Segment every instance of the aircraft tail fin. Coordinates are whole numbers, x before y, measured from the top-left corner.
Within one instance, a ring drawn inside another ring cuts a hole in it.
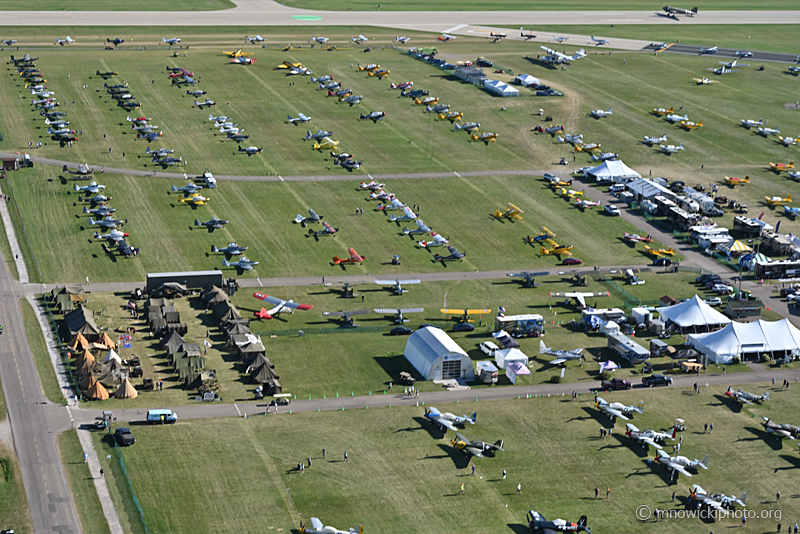
[[[197,219],[195,219],[194,224],[196,226],[201,226],[200,221]]]
[[[539,353],[540,354],[545,354],[549,352],[550,350],[545,344],[543,340],[540,340]]]
[[[225,259],[224,258],[222,262],[223,266],[228,267],[230,266],[230,263]]]
[[[699,464],[702,468],[707,469],[709,461],[709,455],[707,454],[699,463]]]
[[[690,11],[695,14],[697,14],[698,10],[698,7],[693,7]]]
[[[674,426],[673,428],[672,435],[672,439],[674,440],[676,438],[677,430]]]
[[[240,145],[237,147],[239,152],[246,152],[246,150],[242,149],[242,148]]]
[[[165,44],[166,40],[166,39],[162,37],[162,42],[164,42]]]
[[[748,493],[744,492],[739,496],[738,500],[741,504],[743,506],[746,504],[747,494]]]
[[[94,225],[98,223],[100,221],[95,221],[94,219],[90,217],[89,220],[90,225]]]
[[[458,124],[455,124],[455,130],[459,131],[460,130],[462,129],[462,125]]]
[[[473,412],[471,416],[468,420],[473,424],[475,424],[476,420],[476,412]]]
[[[644,408],[644,404],[645,403],[641,402],[637,405],[636,410],[637,412],[641,414],[643,413]]]
[[[770,396],[769,398],[769,392],[766,392],[764,395],[764,399],[767,400],[769,400]]]
[[[588,522],[587,516],[583,515],[582,515],[577,523],[579,527],[586,527],[587,525],[587,520]]]
[[[212,245],[211,250],[213,252],[217,252],[220,250],[214,245]]]
[[[499,440],[495,442],[494,445],[497,449],[503,452],[504,452],[504,447],[503,449],[504,442],[503,440]]]

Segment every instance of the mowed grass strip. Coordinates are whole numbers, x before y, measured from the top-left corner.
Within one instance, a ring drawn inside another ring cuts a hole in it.
[[[93,479],[100,474],[90,472],[87,464],[83,462],[83,450],[79,441],[76,431],[67,431],[58,436],[58,445],[61,461],[64,467],[72,496],[83,531],[101,534],[110,532],[109,528],[96,492]]]
[[[154,0],[143,0],[135,2],[113,2],[100,4],[91,0],[61,0],[55,3],[44,0],[23,1],[17,0],[1,0],[0,5],[0,11],[55,11],[59,10],[78,11],[196,11],[222,10],[232,8],[236,5],[228,0],[172,0],[165,2]]]
[[[44,338],[34,309],[26,299],[20,299],[20,305],[29,346],[33,355],[42,389],[46,397],[52,402],[65,405],[65,400],[57,379],[46,343]]]
[[[13,451],[13,441],[8,451],[4,443],[0,443],[0,524],[13,526],[18,533],[32,533],[33,529],[28,507],[27,499],[21,474],[16,456]],[[10,424],[7,419],[6,403],[0,386],[0,424],[6,426],[7,437],[11,440]]]
[[[437,405],[439,409],[461,414],[477,411],[477,424],[463,431],[468,438],[489,441],[504,439],[505,452],[472,461],[477,469],[473,478],[467,462],[450,447],[451,431],[444,436],[423,420],[423,407],[374,409],[180,422],[167,427],[134,426],[138,444],[122,452],[150,527],[188,533],[200,521],[220,532],[291,529],[313,516],[338,528],[363,527],[384,532],[438,532],[447,528],[465,532],[487,532],[509,526],[521,532],[526,512],[533,507],[547,517],[574,520],[585,513],[593,530],[632,532],[645,526],[634,516],[637,505],[682,510],[692,483],[699,483],[708,490],[739,494],[748,491],[748,510],[780,509],[785,524],[800,511],[787,495],[795,485],[792,476],[798,460],[790,448],[763,432],[753,413],[767,413],[777,421],[791,420],[798,393],[750,385],[748,389],[760,393],[770,389],[773,397],[765,407],[739,409],[723,400],[724,387],[704,389],[698,397],[679,389],[645,390],[605,396],[627,404],[645,403],[645,412],[633,418],[638,428],[668,429],[676,415],[687,420],[680,453],[692,458],[711,454],[709,469],[669,486],[668,471],[646,465],[647,452],[624,436],[624,426],[618,423],[606,441],[600,440],[598,429],[610,422],[593,408],[593,398],[584,396],[575,402],[566,397]],[[700,519],[669,520],[670,532],[696,532],[703,525]],[[775,528],[776,520],[751,518],[747,525],[765,532]],[[610,498],[594,500],[594,488],[610,489]],[[211,484],[196,484],[198,465]],[[725,519],[716,528],[738,526],[739,519]],[[298,473],[297,464],[311,457],[313,465]],[[703,434],[703,424],[714,422],[714,433]],[[162,460],[165,449],[173,453],[169,462]],[[775,492],[780,490],[785,497],[776,505]],[[465,509],[482,510],[474,514],[464,514]],[[514,495],[519,482],[523,494]],[[452,500],[459,506],[442,506]],[[458,495],[462,481],[466,492]],[[679,498],[670,502],[674,490]]]

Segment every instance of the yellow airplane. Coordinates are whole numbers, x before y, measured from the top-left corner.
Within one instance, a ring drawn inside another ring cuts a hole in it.
[[[223,51],[223,54],[227,55],[232,58],[238,58],[243,56],[254,55],[253,53],[243,53],[241,48],[239,48],[239,49],[233,52],[227,51]]]
[[[789,164],[779,163],[775,163],[769,162],[769,169],[773,171],[778,172],[789,169],[793,169],[795,164],[791,160]]]
[[[590,152],[599,151],[601,148],[601,144],[597,143],[592,143],[588,144],[582,144],[574,146],[574,152]]]
[[[178,198],[179,202],[188,203],[196,206],[200,206],[205,205],[210,202],[210,198],[204,197],[197,193],[196,193],[190,197],[186,198]]]
[[[696,123],[691,121],[681,121],[680,123],[681,127],[687,130],[693,130],[703,126],[703,124],[702,120]]]
[[[672,247],[668,249],[657,249],[651,248],[646,245],[644,246],[646,253],[652,255],[656,257],[660,257],[666,255],[670,255],[670,256],[674,255],[674,251]]]
[[[380,69],[380,65],[378,64],[370,64],[368,65],[358,65],[358,71],[376,71]]]
[[[469,318],[470,315],[477,315],[481,316],[484,314],[488,314],[493,311],[489,309],[440,309],[441,313],[447,314],[451,317],[454,315],[458,315],[462,316],[461,322],[472,322]]]
[[[472,132],[471,137],[472,141],[495,142],[499,134],[489,132],[477,134],[478,133]]]
[[[563,188],[567,186],[571,186],[572,184],[572,180],[566,181],[566,182],[561,180],[560,178],[556,178],[556,179],[552,181],[551,180],[549,184],[554,190],[559,188]]]
[[[313,149],[319,150],[326,149],[334,149],[338,147],[339,142],[333,140],[328,137],[324,137],[323,139],[318,142],[314,142]]]
[[[522,220],[523,210],[511,203],[508,202],[506,211],[495,210],[494,215],[497,219],[503,218]]]
[[[798,142],[798,138],[786,137],[779,136],[778,138],[780,143],[784,145],[785,146],[789,146],[794,145]]]
[[[675,111],[672,107],[668,109],[662,108],[653,108],[653,114],[660,117],[665,115],[667,114],[671,114]]]
[[[708,84],[717,83],[719,82],[716,80],[711,80],[705,77],[701,78],[693,78],[693,82],[694,81],[699,85],[704,85]]]
[[[292,45],[288,45],[281,50],[283,51],[290,51],[294,50],[294,47]]]
[[[445,112],[438,115],[439,120],[443,120],[458,121],[462,120],[463,116],[463,112]]]
[[[289,61],[285,61],[281,64],[277,66],[279,67],[276,68],[287,69],[298,68],[302,66],[302,64],[298,62],[294,63]]]
[[[371,70],[368,72],[368,76],[371,77],[377,77],[380,79],[389,75],[390,74],[390,70],[386,69],[384,70]]]
[[[585,190],[578,191],[570,189],[562,188],[561,191],[561,195],[568,198],[573,198],[577,196],[581,196],[585,195]]]
[[[422,96],[414,100],[415,104],[420,105],[437,104],[439,100],[438,97],[422,97]]]
[[[744,178],[732,177],[724,176],[724,184],[734,187],[737,185],[742,185],[750,183],[749,174]]]
[[[551,249],[546,249],[543,245],[541,248],[541,255],[572,255],[571,251],[575,246],[563,246],[559,245],[551,240],[547,240],[552,244],[553,248]]]
[[[783,198],[779,196],[773,197],[766,197],[765,195],[766,203],[770,206],[781,206],[792,202],[791,194],[786,197],[787,198]]]

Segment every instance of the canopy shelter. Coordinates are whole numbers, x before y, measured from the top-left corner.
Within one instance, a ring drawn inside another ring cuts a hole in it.
[[[699,334],[693,334],[689,336],[689,343],[711,361],[718,364],[729,364],[736,357],[743,361],[751,358],[758,359],[763,353],[772,358],[779,359],[788,356],[794,357],[800,354],[800,331],[787,318],[772,322],[761,320],[748,323],[731,322],[724,328],[715,332]]]
[[[504,82],[498,80],[484,79],[484,87],[493,94],[503,97],[515,97],[519,96],[519,90],[511,86]]]
[[[756,263],[764,264],[769,263],[773,261],[763,253],[759,253],[755,254],[751,253],[743,255],[739,259],[739,265],[744,269],[750,270],[754,270]]]
[[[119,386],[116,391],[114,395],[116,398],[123,399],[132,399],[138,397],[138,392],[131,383],[129,379],[125,378]]]
[[[681,333],[694,333],[714,331],[730,323],[730,319],[701,300],[699,296],[696,295],[690,299],[671,306],[657,308],[661,320],[666,324],[668,329],[672,325],[679,329]]]
[[[515,384],[518,376],[530,376],[531,374],[530,370],[524,365],[518,361],[512,361],[508,363],[506,369],[506,375],[509,379],[512,384]]]
[[[495,351],[495,363],[499,369],[505,369],[510,362],[518,362],[525,366],[528,366],[529,358],[522,351],[517,348],[509,348]]]
[[[626,165],[620,160],[608,160],[595,167],[586,171],[586,176],[595,181],[612,181],[616,183],[626,183],[633,180],[641,178],[641,174],[632,169]]]
[[[745,253],[752,252],[753,249],[746,244],[739,240],[732,240],[717,246],[718,250],[722,252],[727,254],[728,256]]]
[[[178,351],[184,352],[191,358],[200,356],[200,344],[194,343],[183,343]]]
[[[619,365],[614,362],[615,361],[608,360],[608,361],[600,363],[600,372],[615,370],[615,369],[619,368]]]

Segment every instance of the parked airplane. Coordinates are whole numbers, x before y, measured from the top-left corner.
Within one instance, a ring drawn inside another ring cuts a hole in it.
[[[256,312],[257,316],[262,319],[271,319],[283,311],[288,311],[293,314],[295,309],[303,310],[303,311],[312,309],[313,305],[297,303],[291,300],[284,300],[258,292],[253,294],[254,297],[258,299],[275,305],[272,309],[268,310],[262,308],[260,312]]]
[[[246,65],[252,65],[257,60],[254,58],[249,58],[239,57],[234,59],[233,60],[232,58],[231,63]]]
[[[627,430],[626,435],[632,439],[636,440],[641,444],[643,448],[649,445],[657,449],[663,449],[662,445],[667,439],[674,440],[676,436],[676,429],[673,428],[672,433],[667,433],[657,432],[653,430],[640,431],[636,426],[628,422],[626,425]]]
[[[334,149],[338,147],[339,142],[335,141],[328,137],[324,137],[324,138],[313,144],[313,149],[319,150],[326,149],[326,150],[330,149]]]
[[[417,243],[417,245],[423,248],[428,248],[438,246],[444,246],[449,244],[449,240],[445,238],[436,232],[431,230],[431,240],[422,240]]]
[[[427,96],[429,97],[415,99],[415,104],[420,105],[426,105],[433,104],[437,103],[439,99],[437,97]]]
[[[706,77],[701,77],[703,78],[693,78],[693,81],[695,81],[697,85],[705,85],[709,84],[718,83],[718,80],[710,80],[710,79]]]
[[[589,209],[596,206],[600,207],[601,203],[598,201],[594,201],[587,199],[576,199],[576,207],[583,209]]]
[[[702,120],[696,123],[692,121],[681,121],[680,124],[681,127],[687,130],[692,130],[697,129],[703,126],[703,124]]]
[[[797,144],[798,138],[788,137],[783,137],[779,136],[778,138],[779,142],[785,146],[789,146]]]
[[[448,412],[440,412],[436,407],[426,407],[424,416],[432,423],[438,424],[442,429],[446,428],[458,432],[456,425],[463,426],[467,423],[473,424],[474,425],[476,421],[476,412],[474,412],[470,415],[457,416]]]
[[[653,108],[653,114],[660,117],[666,115],[671,114],[675,111],[672,107],[668,109],[662,108]]]
[[[699,467],[707,471],[709,460],[709,455],[707,455],[701,460],[694,459],[693,461],[684,456],[680,456],[670,457],[665,451],[661,450],[658,453],[659,458],[656,460],[669,466],[674,470],[674,466],[680,466],[684,468],[693,469],[696,473]],[[687,472],[679,471],[690,476]]]
[[[447,256],[442,256],[438,253],[434,255],[433,261],[438,261],[445,265],[447,261],[452,260],[459,260],[463,261],[465,254],[457,250],[454,246],[451,245],[447,247],[450,254]],[[426,246],[430,246],[430,242],[429,244]]]
[[[769,418],[762,416],[763,421],[761,424],[763,425],[766,432],[776,435],[778,439],[784,438],[788,438],[793,440],[800,436],[800,427],[788,424],[779,424],[772,422]]]
[[[568,40],[570,38],[568,37],[562,37],[554,36],[553,39],[554,40],[560,43],[562,43]]]
[[[299,224],[303,227],[310,223],[314,223],[319,222],[323,219],[324,215],[319,215],[312,209],[308,209],[309,217],[304,217],[303,215],[299,214],[295,217],[294,222]]]
[[[166,43],[172,46],[181,42],[181,38],[172,38],[168,39],[162,38],[162,43]]]
[[[741,126],[745,128],[749,129],[750,127],[763,125],[764,123],[763,119],[756,120],[748,119],[741,119],[740,122]]]
[[[574,523],[568,522],[562,519],[557,519],[552,521],[548,521],[540,514],[536,511],[530,510],[527,516],[531,532],[534,533],[540,532],[544,534],[557,534],[563,532],[584,532],[592,534],[587,525],[587,517],[584,515],[580,517],[578,523]]]
[[[625,231],[623,238],[626,240],[631,241],[635,243],[649,242],[653,242],[652,236],[650,233],[647,237],[643,237],[636,234],[629,234]]]
[[[315,42],[320,44],[324,44],[328,42],[329,40],[329,38],[321,36],[320,37],[316,37],[312,36],[311,40]]]
[[[324,84],[332,81],[333,77],[329,75],[324,75],[317,78],[312,77],[310,78],[312,83],[319,83]]]
[[[198,102],[196,99],[194,102],[195,106],[201,109],[206,106],[215,107],[217,103],[209,98],[206,98],[204,102]]]
[[[130,233],[124,233],[118,230],[114,229],[107,234],[102,235],[97,232],[93,234],[94,239],[105,239],[115,243],[116,244],[120,241],[126,237],[129,237]]]
[[[393,309],[382,308],[378,308],[373,310],[377,313],[387,315],[393,315],[395,316],[394,320],[395,324],[402,324],[409,321],[409,319],[403,317],[403,314],[412,313],[420,313],[424,311],[424,308]]]
[[[409,291],[401,286],[404,284],[408,285],[421,283],[421,280],[417,279],[397,280],[375,280],[375,283],[382,286],[387,285],[392,286],[393,292],[396,294],[403,294]]]
[[[524,213],[524,211],[512,203],[508,203],[506,209],[502,211],[497,209],[493,214],[495,218],[500,219],[505,218],[513,220],[521,220]]]
[[[69,174],[73,174],[78,175],[82,177],[90,177],[93,173],[87,162],[83,164],[78,164],[77,170],[70,170],[67,165],[64,165],[62,171]]]
[[[402,207],[403,215],[392,214],[389,219],[393,222],[408,221],[416,219],[416,215],[411,208],[407,206]]]
[[[105,217],[115,212],[117,210],[114,208],[110,208],[104,204],[102,204],[96,208],[90,209],[84,205],[83,209],[83,213],[88,214],[95,215],[99,217]]]
[[[751,65],[749,64],[740,64],[738,63],[738,59],[735,60],[731,62],[718,62],[725,67],[730,69],[738,67],[747,67]]]
[[[353,247],[346,249],[350,257],[344,258],[340,258],[337,256],[334,257],[333,262],[336,265],[342,265],[350,263],[351,264],[356,263],[360,265],[364,263],[365,257],[358,254]]]
[[[324,526],[322,522],[316,517],[310,517],[312,528],[303,526],[301,521],[301,526],[299,530],[300,534],[363,534],[363,526],[361,526],[357,529],[351,528],[347,531],[339,530],[330,526]]]
[[[586,298],[597,297],[606,297],[610,296],[610,292],[549,292],[550,297],[574,299],[578,305],[578,306],[582,308],[587,306],[585,300]]]
[[[245,36],[246,41],[247,41],[251,43],[261,43],[266,41],[267,40],[259,35],[257,35],[253,37]]]
[[[382,78],[387,76],[390,74],[390,70],[386,69],[382,69],[384,70],[372,70],[368,72],[368,76],[371,77],[377,77],[378,79],[382,79]]]
[[[697,6],[691,9],[687,9],[677,8],[669,6],[666,6],[662,9],[669,15],[685,15],[691,17],[698,13],[698,10]]]
[[[2,40],[3,45],[12,46],[17,43],[17,40],[13,39],[4,39],[6,40]]]
[[[628,416],[634,413],[643,414],[644,405],[641,401],[638,405],[631,405],[627,406],[617,402],[609,403],[600,397],[596,397],[595,407],[609,415],[612,419],[616,417],[625,420],[629,420]]]
[[[362,190],[365,189],[376,191],[381,189],[386,186],[385,185],[384,183],[378,183],[373,180],[369,181],[371,182],[361,182],[360,187]]]
[[[457,131],[461,130],[472,131],[479,129],[481,123],[477,122],[467,122],[469,123],[461,124],[455,124],[454,128]]]
[[[402,82],[397,84],[393,84],[395,83],[390,84],[390,89],[399,89],[404,90],[413,87],[413,81],[409,81],[407,82]]]
[[[409,91],[401,90],[401,96],[404,97],[414,98],[415,99],[421,96],[425,96],[429,95],[429,91],[421,89]]]
[[[209,114],[208,121],[212,121],[216,123],[225,122],[231,121],[232,119],[233,118],[222,115],[215,117],[211,114]]]
[[[750,183],[749,175],[746,175],[745,178],[732,177],[724,176],[724,183],[729,186],[734,187],[737,185],[742,185]]]
[[[90,217],[88,220],[90,225],[99,225],[101,228],[106,229],[115,228],[119,225],[123,225],[125,221],[121,220],[116,220],[110,215],[105,218],[96,220]]]
[[[55,44],[57,44],[63,46],[66,44],[72,44],[76,41],[69,36],[66,36],[65,39],[56,38],[56,40]]]
[[[369,40],[368,38],[362,35],[358,35],[357,37],[351,37],[351,41],[358,44],[362,44],[368,42]]]
[[[243,255],[239,260],[235,262],[230,262],[226,259],[223,259],[222,265],[225,267],[234,267],[241,270],[252,271],[253,267],[259,264],[259,262],[250,260]]]
[[[769,162],[769,170],[776,172],[780,172],[784,170],[793,169],[794,165],[793,160],[788,164],[782,163],[775,163]]]
[[[93,181],[89,184],[85,186],[80,186],[77,184],[74,185],[74,189],[75,191],[91,193],[95,194],[100,192],[104,190],[106,186]]]
[[[723,66],[721,66],[717,68],[707,68],[707,70],[711,71],[718,75],[728,74],[738,72],[738,69],[729,69]]]
[[[444,33],[442,33],[442,34],[438,36],[438,40],[444,42],[448,42],[457,39],[457,37]]]
[[[593,118],[601,118],[609,116],[613,114],[611,107],[609,110],[605,111],[601,109],[596,110],[592,110],[590,113]]]
[[[734,495],[729,496],[719,493],[709,494],[699,485],[693,484],[689,496],[690,500],[694,500],[698,503],[717,510],[721,512],[725,510],[734,509],[736,505],[744,507],[746,502],[747,496],[746,492],[742,493],[738,498]]]
[[[382,121],[386,114],[385,112],[379,111],[373,111],[368,114],[360,113],[360,120],[372,120],[373,122]]]
[[[352,95],[351,93],[351,95],[345,98],[340,97],[340,101],[347,103],[351,106],[352,106],[359,103],[363,100],[363,96],[359,95]]]
[[[673,145],[659,145],[661,148],[662,152],[669,154],[678,153],[676,152],[680,151],[684,149],[682,142],[681,144],[677,146]]]
[[[535,35],[532,33],[525,34],[524,32],[521,32],[521,38],[525,38],[523,39],[528,40],[536,39],[536,35]]]
[[[546,346],[544,342],[540,340],[539,350],[538,354],[555,356],[557,358],[550,362],[551,365],[560,365],[570,360],[583,360],[583,348],[580,348],[567,351],[563,350],[555,350]]]
[[[201,227],[207,227],[211,231],[218,229],[222,229],[230,221],[220,219],[215,216],[213,216],[210,220],[202,222],[195,218],[194,226]]]
[[[659,143],[663,141],[663,142],[667,142],[667,137],[665,134],[660,137],[650,136],[644,136],[644,143],[651,145]]]
[[[788,71],[792,74],[796,75],[800,74],[800,66],[790,66],[789,68],[788,66]]]
[[[591,36],[591,41],[589,42],[595,42],[598,46],[601,45],[610,44],[610,40],[606,39],[597,39],[593,36]]]
[[[494,38],[494,42],[498,42],[507,37],[507,33],[498,33],[490,32],[490,37]]]
[[[474,132],[471,135],[471,141],[481,141],[487,144],[490,142],[495,142],[499,134],[490,132],[486,132],[478,134]]]
[[[535,277],[545,276],[551,274],[547,271],[543,271],[539,272],[527,272],[507,273],[506,277],[522,278],[524,279],[524,283],[523,287],[528,288],[538,287],[540,284],[535,283]]]
[[[234,242],[230,242],[227,247],[219,248],[213,245],[211,246],[211,252],[218,253],[222,253],[228,256],[239,255],[244,254],[242,253],[249,248],[245,246],[239,246]]]
[[[800,207],[794,207],[784,206],[784,214],[789,217],[794,218],[800,216]],[[790,175],[794,174],[795,175],[800,175],[800,173],[790,173]],[[795,176],[794,179],[800,179],[800,176]]]
[[[263,148],[261,148],[253,146],[247,147],[243,149],[241,146],[238,146],[238,152],[243,152],[247,154],[249,156],[259,153],[263,151]]]
[[[178,198],[179,202],[187,203],[191,204],[195,206],[200,206],[205,205],[210,202],[210,198],[204,197],[198,194],[194,194],[187,198]]]
[[[302,113],[299,113],[297,118],[292,118],[290,114],[288,117],[288,122],[291,123],[298,123],[298,122],[302,123],[309,122],[312,118],[307,116]]]
[[[432,229],[425,224],[421,219],[417,219],[414,221],[417,226],[417,229],[409,229],[408,227],[404,227],[402,230],[405,235],[410,235],[419,234],[423,235],[432,232]]]
[[[671,256],[674,255],[674,251],[672,247],[668,249],[657,249],[651,248],[645,245],[645,249],[647,254],[652,255],[658,258],[667,255]]]
[[[329,137],[334,133],[330,131],[319,130],[315,133],[313,135],[309,129],[305,138],[307,140],[311,140],[313,139],[318,140],[322,139],[326,137]]]
[[[574,144],[581,143],[583,139],[583,134],[577,134],[573,135],[569,134],[565,134],[564,136],[557,136],[556,140],[560,143],[568,142]]]
[[[448,112],[450,108],[450,104],[438,104],[434,106],[427,105],[426,108],[426,112],[433,113],[437,113]]]
[[[619,153],[603,152],[599,154],[592,154],[591,159],[593,161],[601,161],[614,160],[619,158]]]
[[[341,81],[337,82],[333,81],[329,81],[327,84],[323,83],[319,83],[319,89],[322,90],[327,90],[331,91],[335,89],[339,89],[342,85]]]
[[[409,40],[410,42],[411,38],[406,36],[397,36],[395,40],[396,42],[400,42],[402,44],[406,44]]]
[[[761,402],[769,399],[769,392],[764,393],[763,395],[754,394],[740,390],[735,391],[729,386],[725,394],[726,397],[732,398],[741,403],[751,405],[755,402]]]
[[[718,52],[718,46],[715,46],[708,48],[701,46],[699,48],[699,53],[702,54],[706,53],[715,54]]]
[[[771,197],[766,197],[765,195],[766,203],[770,206],[782,206],[786,204],[792,202],[791,195],[789,195],[785,198],[779,196]]]
[[[504,445],[503,440],[499,440],[492,444],[486,442],[470,440],[461,434],[457,432],[456,437],[451,441],[451,445],[462,452],[467,456],[471,455],[482,458],[484,453],[493,453],[496,451],[504,452],[503,445]]]
[[[544,56],[541,60],[546,63],[557,64],[562,64],[577,60],[586,57],[585,49],[581,49],[571,56],[562,53],[545,46],[540,46],[540,48],[548,53],[548,56]]]
[[[574,152],[590,152],[599,151],[602,145],[598,143],[587,143],[589,144],[582,143],[578,143],[574,145]]]
[[[778,128],[774,129],[770,128],[765,128],[760,127],[757,129],[757,133],[765,137],[769,136],[770,135],[775,135],[780,133],[780,129]]]
[[[323,221],[320,230],[318,231],[311,229],[308,230],[308,235],[314,237],[321,235],[332,235],[336,238],[335,234],[340,228],[335,228],[331,226],[328,222]]]

